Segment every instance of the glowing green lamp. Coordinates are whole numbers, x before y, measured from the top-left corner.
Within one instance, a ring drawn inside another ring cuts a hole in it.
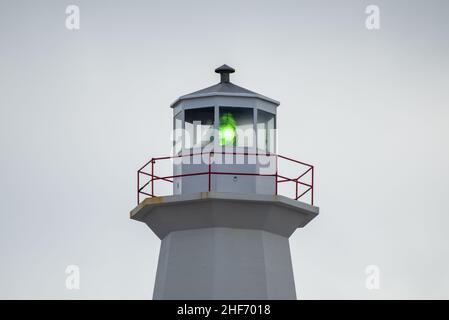
[[[231,146],[235,144],[236,132],[236,122],[232,114],[230,113],[225,113],[220,117],[219,134],[219,142],[221,146]]]

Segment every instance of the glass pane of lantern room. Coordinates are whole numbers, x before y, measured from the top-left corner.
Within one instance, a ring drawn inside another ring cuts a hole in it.
[[[185,148],[191,148],[204,147],[213,141],[214,117],[214,107],[203,108],[191,109],[185,110],[185,129],[184,133],[185,137]]]
[[[182,148],[182,136],[183,132],[182,123],[182,117],[183,113],[179,112],[174,118],[174,124],[173,143],[173,147],[174,155],[178,155],[180,152]]]
[[[252,147],[254,146],[254,130],[253,109],[240,107],[220,107],[219,112],[219,118],[220,122],[219,127],[219,146],[225,146]]]
[[[267,151],[271,153],[275,153],[275,130],[276,126],[275,121],[275,115],[271,113],[259,110],[257,112],[257,146],[259,150]]]

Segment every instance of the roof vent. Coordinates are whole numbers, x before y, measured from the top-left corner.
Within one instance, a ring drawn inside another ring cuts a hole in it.
[[[230,73],[234,73],[236,71],[233,68],[225,64],[215,69],[215,72],[220,74],[220,82],[223,83],[229,83],[230,81]]]

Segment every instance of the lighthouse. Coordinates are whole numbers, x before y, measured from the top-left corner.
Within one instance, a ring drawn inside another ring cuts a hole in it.
[[[153,299],[297,299],[289,242],[289,238],[297,228],[303,228],[318,215],[319,209],[314,203],[314,165],[277,153],[277,112],[280,102],[244,88],[231,82],[231,74],[236,71],[226,64],[214,70],[221,79],[217,84],[180,97],[171,104],[173,112],[173,154],[152,157],[137,171],[137,205],[130,213],[131,219],[145,223],[160,239],[161,243],[153,294]],[[299,144],[290,148],[300,148]]]

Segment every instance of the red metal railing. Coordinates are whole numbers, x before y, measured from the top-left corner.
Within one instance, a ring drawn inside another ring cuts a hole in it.
[[[309,202],[312,206],[314,202],[314,166],[309,164],[280,155],[275,154],[236,152],[226,152],[211,151],[205,152],[184,154],[176,156],[171,156],[152,158],[137,171],[137,203],[140,204],[140,195],[144,195],[150,197],[156,197],[155,191],[155,181],[163,181],[173,183],[175,178],[191,176],[208,175],[208,191],[211,191],[211,177],[215,175],[254,176],[258,176],[275,177],[275,194],[278,194],[279,188],[278,184],[293,183],[295,187],[295,197],[289,197],[298,200],[303,198],[309,194]],[[275,169],[273,173],[236,172],[212,171],[213,158],[215,154],[228,155],[257,156],[266,156],[275,158]],[[161,176],[156,174],[155,169],[156,162],[167,160],[180,160],[179,158],[198,156],[203,156],[207,154],[207,171],[204,171],[174,175]],[[285,174],[279,174],[279,164],[280,160],[295,164],[301,166],[301,170],[294,177],[289,177]],[[305,190],[300,190],[302,188]]]

